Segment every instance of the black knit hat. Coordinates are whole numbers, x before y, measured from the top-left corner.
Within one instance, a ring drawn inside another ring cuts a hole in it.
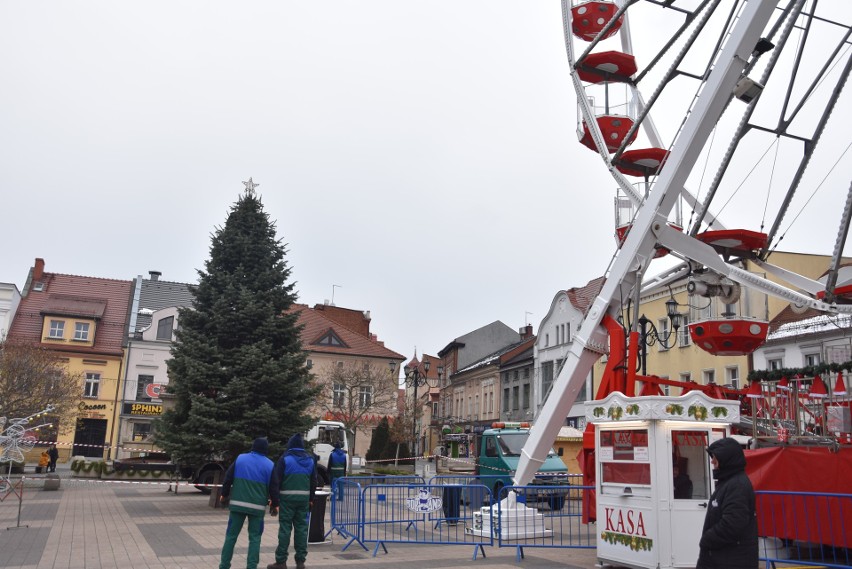
[[[257,437],[253,442],[251,450],[252,452],[256,452],[263,455],[267,455],[269,446],[268,441],[265,437]]]

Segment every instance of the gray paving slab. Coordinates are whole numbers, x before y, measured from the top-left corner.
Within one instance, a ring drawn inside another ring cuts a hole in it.
[[[42,491],[38,480],[28,480],[21,511],[21,523],[30,527],[5,531],[17,521],[17,499],[0,502],[0,569],[99,569],[104,568],[141,569],[208,568],[217,567],[228,518],[227,510],[209,508],[207,497],[194,490],[186,489],[178,493],[166,492],[167,485],[149,484],[121,484],[75,480],[60,466],[61,486],[58,491]],[[333,533],[327,543],[309,545],[308,569],[340,569],[341,565],[377,568],[440,569],[459,567],[550,569],[587,569],[595,566],[595,550],[525,549],[524,559],[519,564],[516,549],[485,546],[485,555],[472,560],[474,549],[470,544],[455,546],[400,543],[390,543],[374,557],[371,543],[368,551],[355,544],[342,551],[348,541]],[[261,548],[261,568],[274,560],[277,531],[276,521],[270,517],[267,521]],[[236,569],[246,566],[247,536],[245,531],[238,541],[232,566]],[[327,511],[326,528],[331,527]]]

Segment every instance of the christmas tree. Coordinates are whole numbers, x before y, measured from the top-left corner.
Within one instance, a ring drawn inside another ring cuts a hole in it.
[[[268,436],[273,457],[282,451],[287,438],[294,433],[303,433],[317,421],[306,412],[317,392],[305,363],[307,354],[302,350],[296,312],[286,312],[296,300],[293,283],[288,282],[291,272],[285,260],[286,250],[276,236],[275,225],[266,213],[250,179],[246,184],[246,191],[233,206],[224,225],[214,232],[205,271],[198,271],[200,283],[192,288],[195,296],[192,308],[181,309],[169,369],[168,393],[175,399],[175,407],[164,414],[155,431],[156,442],[180,464],[196,467],[208,460],[232,461],[240,453],[248,450],[257,436]]]

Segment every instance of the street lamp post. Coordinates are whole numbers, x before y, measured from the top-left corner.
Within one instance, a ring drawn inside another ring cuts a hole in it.
[[[418,400],[417,398],[418,388],[427,384],[427,375],[430,367],[430,363],[428,360],[414,366],[405,366],[404,369],[406,385],[413,388],[412,428],[412,446],[411,448],[412,456],[417,456],[417,432]]]
[[[647,347],[659,342],[664,349],[669,349],[675,346],[678,341],[678,332],[681,326],[682,316],[678,310],[678,304],[672,297],[665,303],[666,307],[667,315],[671,323],[671,330],[665,334],[660,334],[655,325],[643,314],[638,321],[640,327],[641,339],[641,369],[642,375],[647,375]]]

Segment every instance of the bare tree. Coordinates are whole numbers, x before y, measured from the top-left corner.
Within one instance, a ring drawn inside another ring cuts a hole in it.
[[[45,348],[36,345],[2,341],[0,345],[0,416],[10,419],[26,417],[43,410],[49,405],[53,405],[53,411],[47,419],[57,423],[42,433],[42,439],[47,432],[56,433],[57,429],[66,432],[73,428],[75,415],[82,391],[80,374],[70,374],[57,356]]]
[[[393,421],[389,424],[389,439],[395,446],[395,464],[398,462],[401,445],[406,444],[407,452],[403,458],[408,458],[413,452],[412,444],[413,414],[412,407],[408,399],[405,398],[403,407]]]
[[[334,365],[321,376],[321,393],[318,404],[337,420],[343,423],[347,430],[347,435],[350,439],[350,448],[354,449],[354,434],[358,428],[363,428],[372,423],[376,416],[392,415],[396,412],[398,387],[392,373],[386,366],[378,366],[365,361],[355,361],[339,365]]]

